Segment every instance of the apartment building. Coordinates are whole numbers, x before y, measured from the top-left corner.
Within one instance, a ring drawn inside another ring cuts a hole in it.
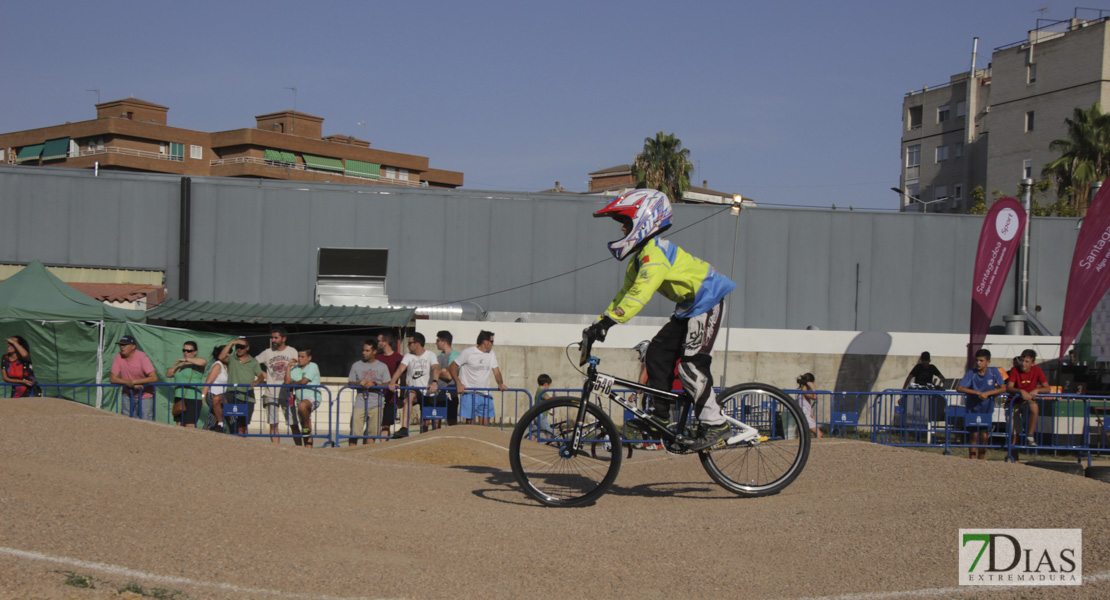
[[[192,176],[236,177],[451,188],[463,186],[463,172],[429,168],[429,158],[370,148],[370,143],[347,135],[322,136],[323,118],[290,110],[256,116],[256,127],[211,133],[168,126],[168,107],[139,99],[132,98],[95,104],[97,119],[0,134],[0,163],[165,173]]]
[[[1017,195],[1022,178],[1040,179],[1043,166],[1059,156],[1049,145],[1052,140],[1066,137],[1065,119],[1072,117],[1075,108],[1087,108],[1096,103],[1110,106],[1110,31],[1107,26],[1110,10],[1076,9],[1098,13],[1094,18],[1050,22],[1028,32],[1026,39],[993,49],[987,69],[973,68],[977,57],[973,50],[972,70],[952,76],[947,84],[908,92],[903,101],[899,202],[902,210],[933,212],[965,212],[970,206],[969,191],[981,185],[989,202],[995,189],[1003,195]]]

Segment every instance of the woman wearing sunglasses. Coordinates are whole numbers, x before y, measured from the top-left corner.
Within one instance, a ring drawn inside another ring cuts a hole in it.
[[[172,411],[173,418],[176,423],[184,423],[185,427],[195,428],[200,415],[201,397],[199,386],[205,382],[204,372],[207,364],[207,360],[198,356],[198,347],[196,341],[185,341],[182,349],[183,357],[177,360],[166,372],[166,376],[176,384],[173,388],[174,400]]]

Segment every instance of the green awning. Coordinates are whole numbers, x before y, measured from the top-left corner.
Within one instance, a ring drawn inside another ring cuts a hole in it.
[[[410,326],[414,318],[415,309],[409,308],[398,309],[345,306],[292,305],[191,301],[170,299],[145,312],[148,319],[176,322],[226,322],[230,323],[293,324],[398,327]]]
[[[325,157],[302,153],[305,163],[307,167],[326,170],[343,172],[345,170],[341,160],[333,158]]]
[[[42,155],[42,160],[47,160],[67,157],[68,154],[70,138],[66,137],[47,140],[43,146]]]
[[[21,149],[20,150],[17,156],[17,161],[36,160],[41,156],[44,148],[44,144],[35,144],[37,145],[26,146]]]
[[[378,164],[350,159],[345,159],[346,174],[350,176],[380,178],[380,170],[381,166]]]
[[[269,161],[296,164],[296,158],[294,153],[275,149],[264,149],[264,160]]]

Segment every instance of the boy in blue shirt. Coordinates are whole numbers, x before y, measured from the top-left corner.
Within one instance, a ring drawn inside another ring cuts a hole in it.
[[[296,412],[300,419],[303,438],[303,445],[310,449],[313,445],[311,415],[319,407],[321,400],[321,395],[319,388],[321,380],[320,372],[317,365],[311,361],[312,355],[312,348],[304,348],[299,351],[296,364],[286,370],[285,381],[286,385],[294,385],[313,386],[304,388],[295,388],[294,393],[296,400]]]
[[[975,354],[975,368],[967,371],[957,386],[957,391],[966,394],[966,420],[970,423],[970,417],[977,414],[989,415],[993,413],[994,403],[991,397],[1005,392],[1005,377],[998,368],[990,366],[991,354],[988,349],[980,349]],[[969,427],[970,437],[969,458],[985,460],[986,447],[989,443],[990,431],[989,427]]]

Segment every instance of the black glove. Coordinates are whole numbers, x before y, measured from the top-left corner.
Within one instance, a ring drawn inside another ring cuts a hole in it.
[[[584,330],[584,334],[588,336],[592,340],[604,342],[609,328],[617,323],[606,315],[596,322],[594,323]]]

